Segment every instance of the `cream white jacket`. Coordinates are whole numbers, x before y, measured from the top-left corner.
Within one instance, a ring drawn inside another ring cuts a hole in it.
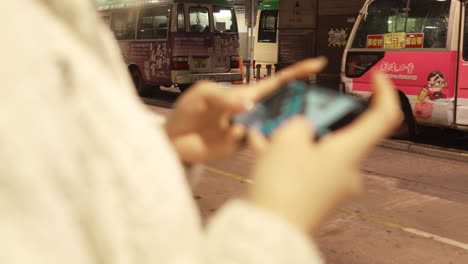
[[[206,229],[201,229],[199,215],[184,177],[184,172],[163,130],[154,125],[154,119],[137,98],[112,36],[96,17],[93,0],[9,0],[1,2],[0,83],[0,245],[0,264],[7,264],[205,264],[226,264],[230,263],[261,264],[289,263],[296,264],[321,262],[312,242],[281,219],[241,201],[231,201],[212,219]]]

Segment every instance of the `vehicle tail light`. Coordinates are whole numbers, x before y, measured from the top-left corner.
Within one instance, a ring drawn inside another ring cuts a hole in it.
[[[172,69],[175,70],[188,70],[189,68],[188,57],[186,56],[176,56],[172,58]]]
[[[240,56],[231,56],[230,64],[230,68],[240,68],[239,57]]]

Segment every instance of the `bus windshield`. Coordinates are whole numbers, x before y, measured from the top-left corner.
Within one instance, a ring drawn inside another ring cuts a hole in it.
[[[362,18],[351,47],[356,48],[446,48],[449,11],[451,1],[429,0],[376,0],[369,3],[367,8],[367,12],[362,14]],[[385,45],[385,41],[382,36],[391,33],[401,33],[406,34],[406,46]],[[416,34],[416,37],[412,36],[408,38],[408,34]]]

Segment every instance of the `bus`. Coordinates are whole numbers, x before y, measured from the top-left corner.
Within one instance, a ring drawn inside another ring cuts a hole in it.
[[[361,10],[352,31],[343,56],[341,71],[342,88],[346,93],[371,99],[370,72],[375,69],[383,72],[392,80],[399,92],[402,111],[405,117],[401,127],[405,137],[415,137],[418,125],[423,125],[450,128],[466,131],[468,127],[468,21],[467,2],[458,0],[367,0]]]
[[[278,32],[278,28],[279,18],[278,14],[279,10],[279,0],[264,0],[259,5],[256,19],[257,31],[255,35],[254,52],[254,70],[257,65],[260,67],[260,77],[267,77],[267,66],[271,67],[272,74],[278,62],[278,43],[279,39]]]
[[[265,77],[268,73],[266,66],[271,65],[273,73],[300,60],[320,55],[328,58],[328,64],[322,72],[312,76],[311,81],[337,90],[340,82],[340,71],[343,52],[357,15],[365,0],[297,0],[291,1],[263,0],[259,6],[257,14],[256,33],[254,48],[254,66],[260,66],[260,78]]]
[[[228,0],[191,0],[187,1],[177,0],[98,0],[97,7],[100,15],[109,25],[119,43],[122,54],[138,92],[142,92],[147,86],[176,86],[183,92],[193,83],[199,80],[211,80],[219,82],[229,82],[242,80],[242,74],[239,68],[239,40],[237,22],[232,2]]]

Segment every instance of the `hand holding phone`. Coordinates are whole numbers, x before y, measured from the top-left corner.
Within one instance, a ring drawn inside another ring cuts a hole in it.
[[[367,108],[367,102],[355,97],[349,96],[334,90],[314,85],[310,85],[301,81],[291,81],[270,96],[257,103],[254,110],[234,116],[233,121],[240,123],[248,127],[255,127],[265,135],[268,136],[279,126],[291,117],[298,114],[304,115],[311,123],[315,129],[317,139],[325,135],[350,123]]]
[[[317,142],[310,140],[311,132],[307,123],[315,119],[315,115],[305,114],[300,118],[291,118],[283,125],[276,129],[268,143],[265,138],[252,133],[250,144],[257,155],[256,162],[251,173],[254,184],[249,187],[248,197],[255,205],[283,217],[300,230],[304,230],[308,234],[318,232],[325,219],[333,213],[335,209],[362,191],[363,183],[363,176],[359,169],[362,162],[378,142],[387,136],[400,124],[402,116],[399,100],[398,92],[384,74],[375,71],[371,75],[371,84],[374,91],[372,103],[364,113],[359,115],[361,108],[359,99],[347,96],[345,100],[351,99],[351,111],[346,110],[348,103],[341,104],[343,94],[338,93],[337,98],[324,100],[325,106],[329,103],[330,107],[320,107],[322,104],[314,104],[319,111],[326,113],[318,117],[329,121],[325,127],[329,132],[339,126],[341,122],[331,121],[330,112],[340,112],[338,119],[343,119],[348,122],[353,121],[353,116],[359,116],[359,120],[355,120],[346,127],[346,131],[331,134]],[[350,112],[359,114],[351,114],[351,118],[346,118]],[[352,110],[357,102],[357,111]],[[315,127],[321,126],[316,120]],[[305,110],[311,101],[304,105]]]

